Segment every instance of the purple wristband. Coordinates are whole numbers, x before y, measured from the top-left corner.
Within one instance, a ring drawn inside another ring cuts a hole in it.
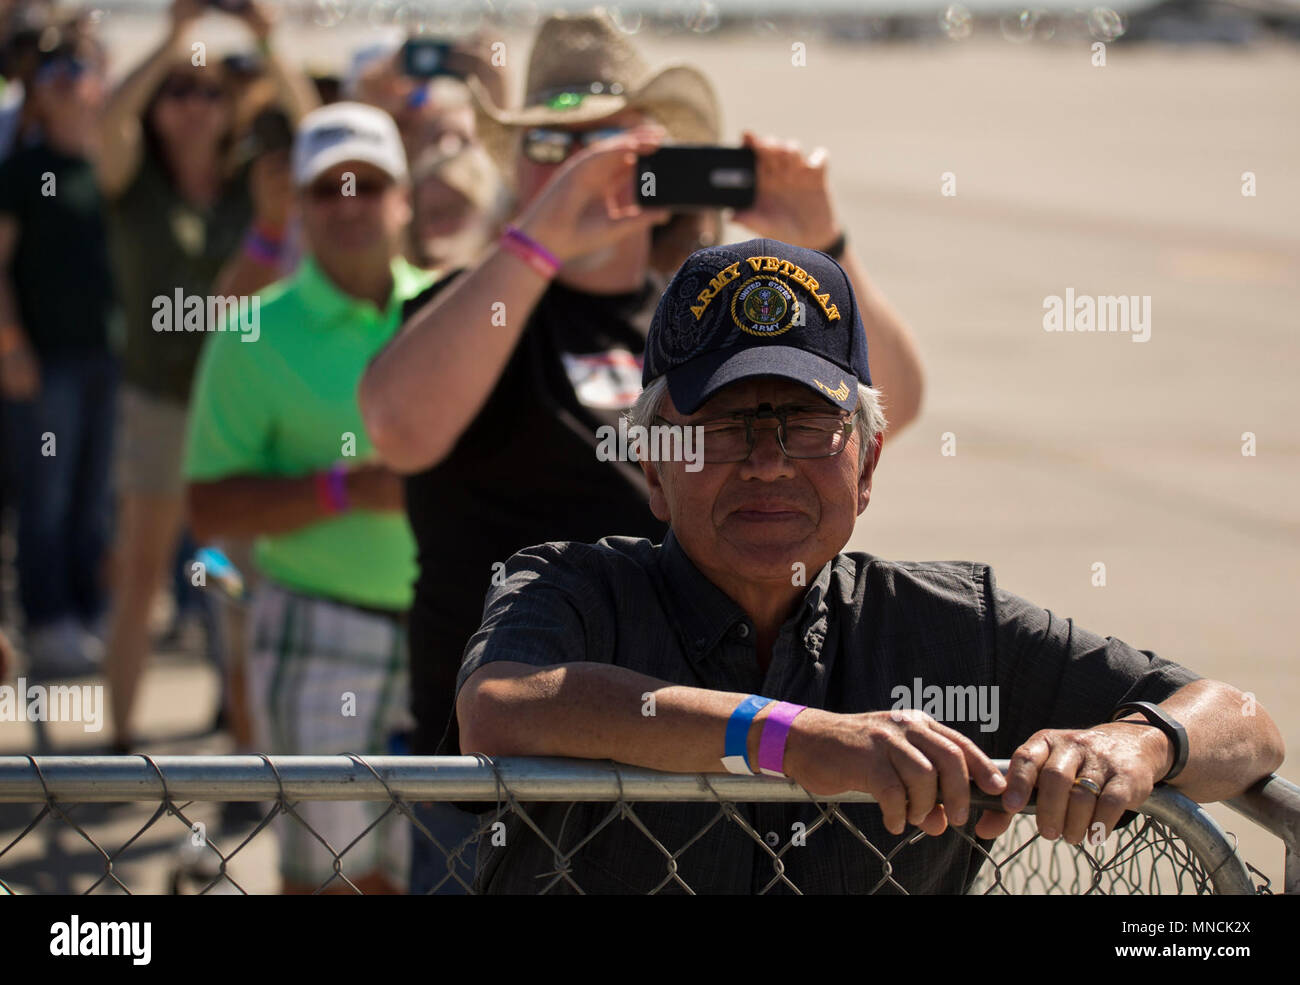
[[[256,261],[264,265],[273,265],[279,261],[281,249],[279,244],[273,242],[257,231],[250,231],[245,240],[245,252]]]
[[[760,742],[758,759],[760,772],[773,776],[784,777],[784,756],[789,732],[794,719],[807,707],[780,701],[772,709],[764,720]]]
[[[335,465],[326,473],[326,489],[334,511],[340,513],[346,512],[349,508],[346,484],[346,468],[342,465]]]
[[[504,238],[512,241],[524,247],[530,252],[541,258],[546,264],[556,270],[562,266],[561,261],[541,244],[524,233],[514,225],[507,225],[503,234]]]

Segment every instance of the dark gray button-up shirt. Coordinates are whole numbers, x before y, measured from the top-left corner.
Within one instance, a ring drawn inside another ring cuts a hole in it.
[[[1160,702],[1200,675],[1113,638],[1103,638],[997,587],[988,565],[966,562],[894,562],[861,553],[840,553],[816,573],[795,613],[782,625],[766,675],[759,671],[752,625],[744,610],[699,572],[671,533],[660,546],[643,539],[608,537],[596,544],[552,543],[521,551],[508,562],[504,582],[489,591],[481,627],[468,643],[456,690],[481,666],[500,659],[544,666],[580,661],[614,664],[681,685],[756,694],[843,714],[917,706],[967,735],[992,759],[1005,758],[1038,729],[1088,727],[1106,721],[1115,705],[1132,700]],[[629,819],[611,815],[611,804],[525,804],[534,823],[565,853],[591,835],[569,864],[569,876],[587,892],[682,891],[668,876],[667,858]],[[697,893],[789,892],[775,876],[772,857],[735,823],[718,817],[715,804],[635,804],[636,816],[670,853],[688,846],[678,859],[678,874]],[[785,877],[806,893],[865,893],[877,888],[885,875],[880,859],[841,823],[814,825],[820,816],[813,804],[739,804],[738,809],[757,833],[787,842],[802,821],[807,844],[784,851]],[[892,860],[892,879],[910,893],[965,893],[977,874],[983,855],[952,831],[903,848]],[[552,882],[555,855],[529,826],[511,815],[504,847],[480,846],[479,891],[533,893]],[[918,830],[889,833],[875,804],[843,804],[842,812],[884,854]],[[984,688],[984,707],[925,704],[941,688]],[[563,880],[550,891],[572,891]],[[879,892],[898,892],[887,881]]]

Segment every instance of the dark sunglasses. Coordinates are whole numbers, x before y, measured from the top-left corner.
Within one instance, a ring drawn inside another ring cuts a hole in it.
[[[371,199],[379,196],[394,186],[394,182],[370,181],[355,183],[350,189],[354,194],[344,195],[342,186],[339,182],[325,181],[311,184],[306,188],[306,193],[315,203],[324,203],[351,197]]]
[[[600,140],[626,132],[627,127],[608,127],[590,130],[576,131],[545,127],[529,128],[524,137],[523,152],[527,158],[535,163],[547,165],[558,164],[564,161],[580,146],[584,148]]]
[[[34,77],[34,82],[38,85],[56,83],[74,82],[83,75],[91,71],[91,67],[85,62],[75,58],[64,57],[53,59],[43,64]]]
[[[225,92],[220,86],[201,84],[197,82],[188,80],[174,80],[164,84],[159,91],[159,95],[163,98],[179,100],[184,100],[198,96],[208,102],[216,103],[225,97]]]

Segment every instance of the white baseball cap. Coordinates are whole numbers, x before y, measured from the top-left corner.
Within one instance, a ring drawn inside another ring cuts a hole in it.
[[[323,172],[343,162],[360,161],[379,167],[399,182],[407,180],[408,172],[405,151],[397,126],[389,114],[373,106],[355,102],[338,102],[321,107],[307,114],[299,123],[293,147],[293,178],[298,187],[306,186]]]

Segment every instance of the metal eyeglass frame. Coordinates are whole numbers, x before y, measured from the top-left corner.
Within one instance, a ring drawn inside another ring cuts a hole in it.
[[[765,402],[755,410],[738,411],[705,420],[686,423],[674,423],[658,415],[653,418],[654,422],[673,427],[701,427],[721,421],[742,421],[746,427],[747,449],[743,457],[724,460],[711,460],[705,451],[704,463],[709,464],[728,464],[745,461],[752,455],[756,443],[755,422],[760,419],[774,419],[778,421],[776,431],[778,443],[784,455],[793,460],[811,460],[834,457],[842,453],[849,443],[847,439],[852,435],[854,424],[851,414],[815,411],[811,412],[805,407],[788,407],[774,408]],[[845,439],[837,450],[824,455],[791,455],[785,441],[788,416],[792,413],[800,413],[810,416],[830,418],[838,417],[841,422],[841,433]]]

